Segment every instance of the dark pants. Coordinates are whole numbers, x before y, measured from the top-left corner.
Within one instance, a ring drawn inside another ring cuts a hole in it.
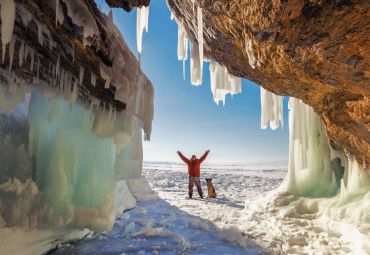
[[[200,181],[199,177],[195,176],[189,176],[189,186],[188,184],[189,191],[189,195],[193,193],[193,189],[194,183],[197,188],[199,195],[203,194],[201,187]]]

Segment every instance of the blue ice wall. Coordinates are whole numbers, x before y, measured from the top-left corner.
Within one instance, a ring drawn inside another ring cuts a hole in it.
[[[67,227],[88,228],[98,232],[109,229],[113,226],[117,212],[114,207],[119,207],[121,211],[133,207],[135,202],[128,188],[116,189],[116,185],[120,180],[140,178],[141,174],[142,154],[142,133],[136,118],[121,112],[113,115],[111,111],[94,106],[91,112],[77,104],[72,104],[60,97],[44,97],[41,91],[34,90],[31,95],[29,104],[27,129],[22,131],[17,147],[23,148],[22,155],[26,157],[27,167],[22,174],[17,174],[23,177],[1,173],[3,181],[0,185],[0,197],[3,203],[0,207],[0,223],[6,226],[61,228]],[[124,199],[120,199],[121,205],[114,202],[117,189]],[[120,188],[126,185],[120,182]],[[14,208],[10,214],[9,208]],[[20,221],[14,220],[21,217]]]

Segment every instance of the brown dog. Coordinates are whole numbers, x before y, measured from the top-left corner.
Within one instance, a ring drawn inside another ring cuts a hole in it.
[[[216,193],[214,188],[211,182],[212,180],[212,178],[208,179],[209,178],[204,179],[207,181],[207,188],[208,194],[207,198],[216,198]]]

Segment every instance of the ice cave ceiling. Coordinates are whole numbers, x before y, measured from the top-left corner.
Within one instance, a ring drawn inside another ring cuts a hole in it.
[[[229,73],[252,81],[275,94],[296,97],[312,107],[324,121],[333,146],[355,156],[360,163],[366,160],[366,165],[370,165],[370,72],[369,68],[370,48],[369,32],[370,28],[370,5],[367,0],[347,1],[339,0],[329,1],[287,0],[272,1],[258,0],[247,1],[233,0],[229,1],[209,0],[199,1],[167,0],[167,4],[177,20],[182,22],[191,41],[197,41],[197,5],[201,7],[203,14],[204,40],[204,53],[206,58],[214,60],[226,67]],[[59,21],[55,14],[55,7],[40,0],[17,1],[18,4],[38,18],[48,30],[52,39],[58,45],[51,51],[41,45],[38,36],[41,27],[33,21],[28,24],[27,29],[17,10],[14,32],[18,39],[15,44],[15,52],[19,51],[22,40],[38,52],[40,64],[39,75],[41,79],[50,73],[49,59],[57,66],[59,56],[60,66],[78,78],[81,65],[85,72],[82,83],[86,93],[79,93],[79,100],[88,102],[90,94],[119,110],[125,109],[125,104],[114,98],[116,88],[113,84],[106,89],[106,80],[101,77],[101,63],[108,67],[112,67],[112,40],[116,47],[120,41],[122,48],[128,48],[124,41],[112,36],[107,25],[110,19],[102,16],[93,0],[84,0],[89,14],[96,22],[98,32],[86,37],[78,26],[66,14],[64,20]],[[127,11],[137,6],[149,5],[149,1],[106,0],[111,7],[121,7]],[[129,81],[131,72],[141,72],[134,55],[131,53],[123,56],[132,60],[133,65],[122,65],[122,73]],[[25,62],[23,68],[13,65],[12,70],[25,79],[36,76],[36,67],[31,72],[30,62]],[[86,73],[96,73],[96,86],[92,86],[90,75]],[[8,69],[10,60],[7,53],[2,68]],[[66,1],[60,1],[61,10],[67,13]],[[18,54],[14,54],[13,62],[18,62]],[[145,76],[146,83],[151,83]],[[56,26],[56,22],[64,24]]]

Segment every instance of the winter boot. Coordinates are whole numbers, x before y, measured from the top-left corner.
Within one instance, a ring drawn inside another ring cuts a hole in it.
[[[192,197],[192,193],[189,193],[189,199],[193,198]]]
[[[200,198],[204,199],[203,198],[203,193],[201,193],[199,194]]]

